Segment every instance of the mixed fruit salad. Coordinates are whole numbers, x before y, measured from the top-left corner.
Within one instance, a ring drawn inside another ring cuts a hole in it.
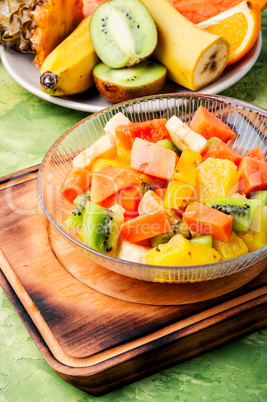
[[[162,118],[141,122],[132,122],[121,112],[114,115],[107,123],[104,128],[105,133],[93,144],[76,155],[72,162],[73,165],[62,184],[61,193],[65,200],[73,204],[73,211],[64,223],[65,230],[75,230],[85,245],[97,251],[128,261],[163,266],[188,266],[214,263],[238,257],[266,246],[267,242],[267,163],[263,152],[259,145],[250,150],[239,152],[230,145],[234,140],[236,133],[220,119],[201,105],[194,114],[189,126],[174,115],[170,119]]]

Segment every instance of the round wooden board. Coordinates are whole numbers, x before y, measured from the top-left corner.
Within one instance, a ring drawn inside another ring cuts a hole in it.
[[[241,287],[252,280],[266,268],[266,262],[263,261],[243,271],[221,278],[203,282],[180,284],[167,284],[148,282],[142,281],[121,275],[107,269],[93,262],[80,252],[59,234],[49,222],[48,231],[51,247],[58,261],[63,265],[65,269],[77,279],[91,288],[105,295],[125,301],[142,304],[164,306],[186,304],[200,302],[224,295]]]

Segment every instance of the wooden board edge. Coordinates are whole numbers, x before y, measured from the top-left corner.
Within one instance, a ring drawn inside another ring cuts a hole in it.
[[[165,339],[164,344],[158,340],[148,347],[141,347],[134,351],[134,355],[130,359],[126,358],[118,364],[113,360],[113,365],[99,373],[92,375],[84,370],[72,368],[64,365],[54,358],[44,340],[12,288],[3,274],[0,270],[0,284],[21,320],[49,366],[54,370],[57,375],[72,385],[82,390],[95,396],[100,396],[117,389],[179,363],[207,352],[217,347],[246,335],[267,326],[267,296],[262,296],[250,302],[245,303],[241,312],[236,309],[229,314],[219,313],[217,319],[220,318],[215,325],[211,322],[199,332],[199,324],[194,324],[188,328],[181,331],[175,339]],[[259,314],[263,320],[258,320]],[[201,332],[201,338],[198,337]]]
[[[0,178],[0,185],[1,185],[8,182],[19,179],[22,181],[26,181],[26,176],[32,173],[38,172],[40,165],[41,164],[39,164],[21,170],[19,171],[8,174],[1,177]],[[22,179],[25,178],[25,180]]]

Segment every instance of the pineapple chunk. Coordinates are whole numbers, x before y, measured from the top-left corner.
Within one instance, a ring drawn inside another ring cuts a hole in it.
[[[90,169],[94,161],[98,158],[115,158],[117,155],[117,149],[116,140],[111,135],[107,135],[100,138],[94,143],[92,145],[81,152],[73,159],[73,166],[88,169]]]
[[[165,244],[161,244],[157,247],[149,251],[144,257],[146,263],[151,265],[170,266],[187,266],[207,264],[212,263],[217,263],[220,259],[220,255],[215,249],[205,245],[199,244],[191,244],[189,240],[185,239],[181,234],[177,234],[169,240],[169,242]]]
[[[144,256],[149,250],[149,248],[134,244],[128,241],[123,239],[119,240],[116,251],[114,252],[113,257],[120,259],[129,261],[137,263],[141,263],[145,264]]]
[[[232,233],[230,239],[227,243],[217,239],[213,238],[213,246],[217,251],[220,255],[222,261],[229,260],[244,255],[248,253],[248,248],[243,240],[239,237],[233,232]]]
[[[250,230],[247,232],[239,232],[237,233],[238,235],[246,245],[248,249],[248,252],[252,252],[263,247],[267,244],[266,240],[266,236],[264,232],[263,231],[259,232],[255,232],[255,231]]]
[[[119,112],[111,118],[106,124],[104,128],[105,133],[108,135],[112,135],[112,136],[116,137],[116,131],[115,133],[116,128],[120,125],[126,125],[131,124],[131,122],[123,113]]]

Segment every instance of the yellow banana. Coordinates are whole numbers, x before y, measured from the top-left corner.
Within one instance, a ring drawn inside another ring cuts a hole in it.
[[[83,20],[75,30],[61,43],[52,51],[44,61],[40,70],[40,81],[41,89],[48,94],[55,96],[70,95],[82,92],[90,88],[94,84],[92,70],[99,60],[92,45],[89,33],[89,26],[90,16]]]
[[[182,16],[167,0],[141,0],[143,4],[147,7],[155,22],[158,30],[158,44],[153,55],[163,64],[167,67],[169,78],[181,85],[192,90],[197,90],[207,85],[218,78],[226,66],[230,46],[227,41],[221,37],[202,30]]]

